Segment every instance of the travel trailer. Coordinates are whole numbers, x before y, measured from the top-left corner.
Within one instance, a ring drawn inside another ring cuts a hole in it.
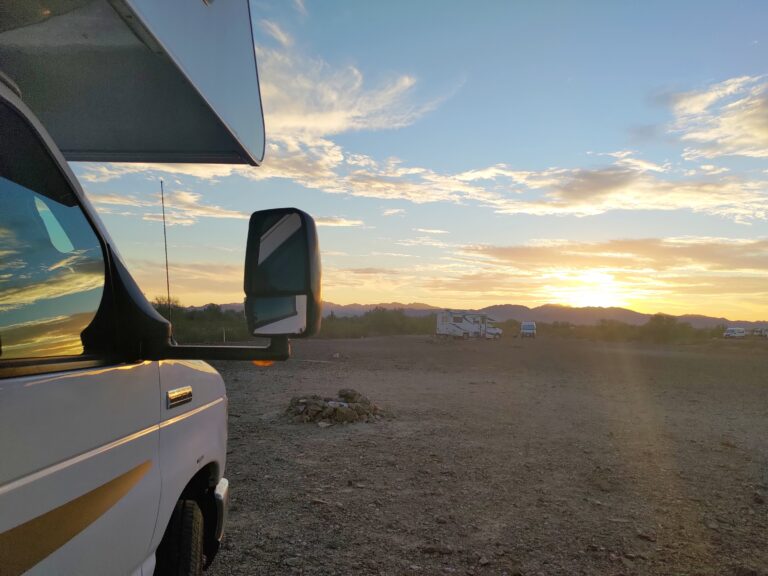
[[[747,334],[745,329],[740,327],[728,327],[723,334],[723,338],[746,338]]]
[[[503,331],[494,324],[495,321],[483,313],[446,310],[442,310],[436,314],[436,333],[438,336],[459,338],[467,339],[474,338],[497,339],[501,337]]]
[[[122,0],[33,0],[4,3],[0,20],[0,456],[0,574],[122,575],[197,574],[213,560],[224,533],[229,487],[225,474],[227,447],[227,396],[221,376],[201,359],[284,360],[290,356],[289,337],[309,336],[320,322],[320,267],[315,224],[309,216],[295,208],[254,212],[249,225],[244,276],[246,319],[250,334],[267,338],[264,346],[217,347],[176,345],[170,324],[147,302],[68,164],[70,160],[137,162],[189,162],[259,164],[263,158],[265,139],[248,1]]]

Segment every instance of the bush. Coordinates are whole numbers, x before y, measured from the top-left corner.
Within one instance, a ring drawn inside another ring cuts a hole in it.
[[[244,341],[250,338],[243,313],[230,310],[223,310],[217,304],[210,304],[199,310],[184,308],[177,299],[171,299],[170,317],[173,327],[173,333],[176,341],[183,344],[202,343],[221,343],[225,341]],[[168,299],[158,297],[153,300],[153,305],[157,311],[167,319],[169,319]]]
[[[340,317],[332,313],[323,319],[322,326],[318,336],[324,338],[355,338],[369,336],[434,334],[436,326],[436,317],[433,313],[426,316],[408,316],[403,309],[390,310],[382,308],[375,308],[360,316]]]
[[[617,342],[679,343],[691,343],[702,342],[721,335],[723,331],[723,327],[717,327],[710,329],[696,329],[688,323],[680,322],[674,317],[661,314],[655,314],[644,325],[633,325],[614,320],[603,319],[593,325],[573,325],[566,322],[542,323],[537,323],[537,333],[542,336]]]

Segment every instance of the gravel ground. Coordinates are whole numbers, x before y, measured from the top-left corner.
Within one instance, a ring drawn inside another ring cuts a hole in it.
[[[424,336],[351,340],[309,340],[295,343],[293,360],[262,369],[243,363],[216,363],[228,385],[230,400],[230,435],[227,473],[232,485],[231,513],[225,544],[208,574],[400,575],[405,574],[528,575],[549,574],[767,575],[768,567],[768,342],[717,342],[695,347],[670,347],[549,340],[441,341]],[[297,424],[283,413],[294,395],[334,396],[340,388],[355,388],[392,415],[380,421],[319,427],[313,423]]]

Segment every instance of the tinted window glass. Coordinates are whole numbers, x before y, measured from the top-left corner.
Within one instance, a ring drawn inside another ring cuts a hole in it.
[[[76,356],[85,352],[82,334],[93,321],[102,299],[105,271],[102,247],[64,178],[23,120],[10,109],[0,105],[0,360],[57,356]]]

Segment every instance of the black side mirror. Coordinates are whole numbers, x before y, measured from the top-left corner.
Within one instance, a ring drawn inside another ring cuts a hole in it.
[[[259,211],[253,213],[250,219],[244,272],[245,312],[249,331],[252,335],[268,337],[277,336],[306,337],[316,333],[320,326],[321,318],[321,267],[318,240],[314,220],[303,211],[293,208],[285,208]]]

